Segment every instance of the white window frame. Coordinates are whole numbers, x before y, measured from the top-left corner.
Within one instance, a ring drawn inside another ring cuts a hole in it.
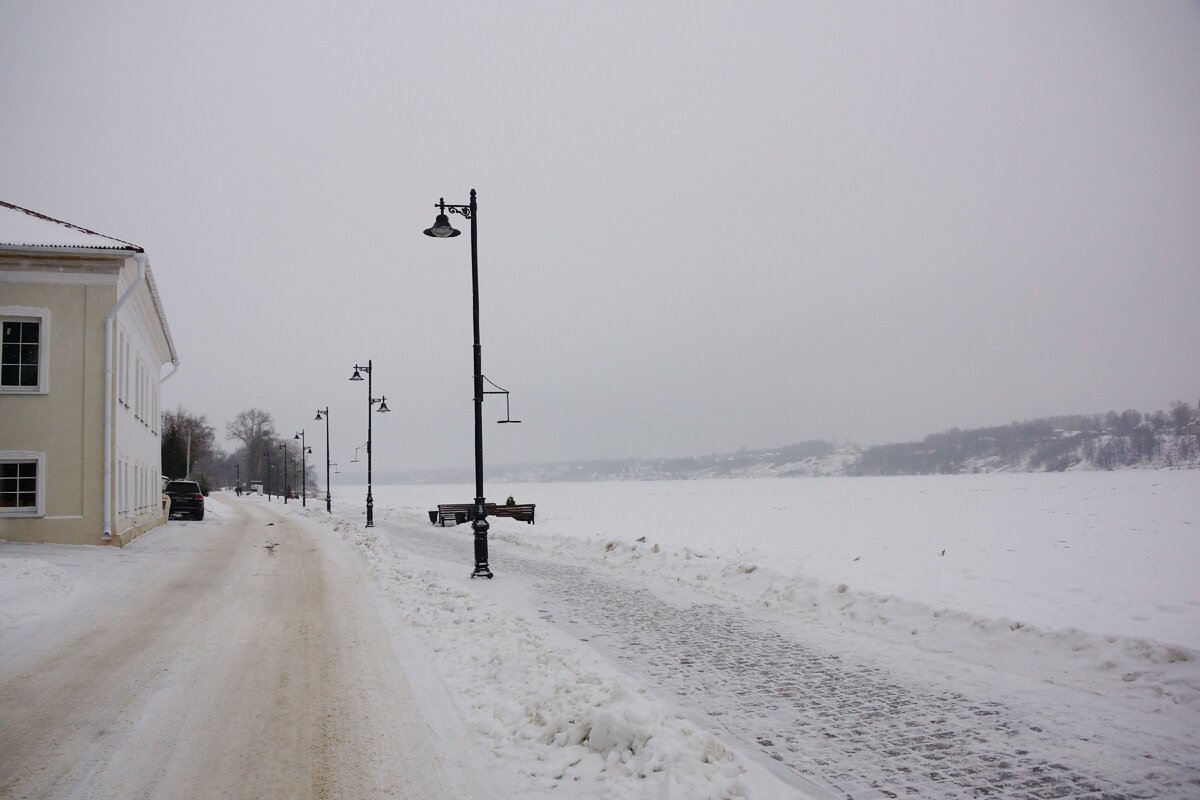
[[[118,402],[124,405],[127,395],[127,390],[125,381],[126,369],[125,347],[126,335],[123,327],[118,327],[118,342],[117,353],[118,363],[117,386]]]
[[[21,306],[0,306],[0,319],[13,319],[21,321],[35,321],[39,323],[39,365],[39,375],[37,387],[0,386],[0,394],[44,395],[49,393],[50,327],[50,310],[46,308]]]
[[[130,408],[130,389],[129,385],[130,367],[130,352],[131,348],[129,335],[126,331],[124,335],[124,342],[121,355],[121,382],[123,390],[123,395],[122,402],[126,409]]]
[[[36,504],[34,508],[8,509],[0,508],[0,518],[29,517],[45,517],[45,491],[46,473],[45,464],[46,456],[44,452],[22,451],[0,451],[0,463],[18,463],[31,461],[36,462]]]

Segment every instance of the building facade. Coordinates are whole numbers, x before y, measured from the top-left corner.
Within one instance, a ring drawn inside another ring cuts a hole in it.
[[[159,390],[165,366],[179,363],[146,253],[138,246],[0,201],[0,484],[0,539],[15,541],[121,545],[165,520],[162,506]]]

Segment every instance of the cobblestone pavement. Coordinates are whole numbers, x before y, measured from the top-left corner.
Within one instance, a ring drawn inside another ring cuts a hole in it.
[[[682,706],[709,717],[715,725],[803,776],[850,800],[885,798],[970,798],[1108,800],[1200,797],[1200,764],[1174,763],[1150,753],[1132,752],[1104,738],[1057,733],[1051,724],[995,702],[933,687],[908,685],[885,668],[847,653],[831,652],[779,633],[768,623],[733,609],[705,602],[682,606],[662,600],[642,581],[620,579],[597,570],[513,554],[493,548],[492,566],[498,575],[515,574],[531,580],[543,619],[561,626],[665,692],[673,693]],[[404,540],[427,554],[463,555],[462,545],[433,533]]]

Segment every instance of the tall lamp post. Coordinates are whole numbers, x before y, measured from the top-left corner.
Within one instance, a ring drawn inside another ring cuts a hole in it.
[[[302,506],[306,508],[306,499],[307,495],[306,480],[307,475],[306,468],[306,454],[311,453],[311,448],[306,446],[305,433],[303,429],[293,437],[301,441],[302,469]]]
[[[477,235],[477,212],[476,191],[471,189],[469,203],[465,205],[446,204],[443,197],[436,206],[439,210],[433,226],[424,230],[425,235],[435,238],[451,238],[459,235],[460,231],[451,226],[447,213],[457,213],[470,220],[473,309],[473,328],[475,459],[476,496],[473,522],[475,566],[470,578],[481,577],[492,578],[493,574],[489,568],[487,534],[490,527],[487,518],[483,481],[482,406],[484,397],[483,378],[481,367],[481,359]]]
[[[368,482],[366,502],[366,527],[373,527],[372,465],[372,414],[375,404],[380,404],[377,413],[385,413],[390,411],[386,404],[386,397],[374,398],[372,386],[372,361],[368,359],[368,364],[365,368],[355,364],[354,372],[350,379],[352,381],[363,381],[361,374],[364,370],[367,374],[368,388],[368,439],[366,447],[368,456]]]
[[[331,513],[330,472],[331,461],[330,461],[329,416],[329,408],[327,405],[326,409],[317,409],[315,420],[320,421],[324,421],[326,429],[326,456],[327,488],[325,501],[327,512]]]
[[[286,504],[288,500],[288,495],[290,494],[287,475],[287,463],[288,459],[287,454],[287,441],[286,439],[279,445],[279,449],[283,450],[284,454],[283,459],[283,495],[284,503]]]

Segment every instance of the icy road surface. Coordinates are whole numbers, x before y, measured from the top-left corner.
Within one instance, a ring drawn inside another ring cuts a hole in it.
[[[274,505],[213,503],[204,522],[174,521],[143,536],[125,549],[5,544],[0,549],[9,609],[20,607],[19,619],[0,617],[0,794],[5,800],[83,798],[336,798],[350,800],[477,796],[470,786],[448,781],[393,649],[394,638],[365,582],[360,558],[337,537],[321,537]]]

